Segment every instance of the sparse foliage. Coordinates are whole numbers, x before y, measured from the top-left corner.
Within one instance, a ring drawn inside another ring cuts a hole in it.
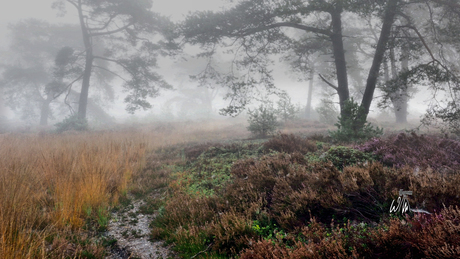
[[[292,103],[290,96],[284,91],[279,95],[279,99],[277,102],[277,107],[276,112],[279,117],[285,122],[297,118],[300,111],[299,107]]]
[[[78,61],[79,57],[74,51],[80,46],[79,41],[81,36],[76,25],[54,25],[34,19],[30,19],[9,25],[11,36],[9,49],[11,56],[7,56],[2,62],[3,78],[0,83],[7,105],[20,115],[21,119],[33,121],[39,117],[40,125],[48,125],[48,119],[53,117],[52,103],[71,88],[74,83],[80,79],[82,69]]]
[[[265,137],[275,132],[277,128],[280,124],[276,115],[276,111],[273,106],[270,102],[266,102],[259,105],[259,107],[253,110],[249,109],[248,112],[249,117],[248,120],[249,123],[248,130],[252,132],[255,136]]]
[[[71,130],[80,131],[84,131],[88,129],[88,123],[86,119],[82,119],[75,115],[71,115],[73,116],[66,117],[63,121],[56,124],[55,124],[57,133],[60,133]]]
[[[332,125],[336,123],[339,115],[340,114],[334,103],[331,100],[323,98],[320,103],[318,107],[316,107],[316,112],[317,112],[319,116],[319,120],[324,123]]]

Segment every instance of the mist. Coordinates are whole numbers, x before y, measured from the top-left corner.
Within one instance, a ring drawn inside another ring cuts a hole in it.
[[[459,258],[460,123],[460,4],[455,1],[437,0],[415,1],[391,0],[304,0],[19,0],[1,4],[0,13],[0,258],[25,259],[48,258],[391,258]]]
[[[270,50],[258,61],[264,70],[248,65],[248,59],[256,50],[247,49],[248,57],[238,50],[238,46],[231,43],[231,39],[222,39],[223,45],[215,44],[212,56],[202,55],[210,48],[202,42],[193,44],[176,35],[174,39],[168,39],[178,44],[175,50],[160,50],[168,53],[154,54],[151,78],[162,79],[157,86],[149,86],[143,90],[123,87],[130,72],[117,65],[109,64],[109,59],[96,61],[95,66],[101,69],[92,71],[88,99],[88,122],[95,127],[112,127],[120,123],[210,120],[229,118],[237,116],[246,118],[248,109],[253,110],[264,102],[277,103],[281,91],[288,95],[291,103],[297,107],[297,118],[307,120],[319,120],[325,123],[333,123],[340,112],[341,100],[333,88],[337,81],[333,54],[330,49],[315,47],[313,40],[314,34],[290,28],[284,28],[279,31],[300,44],[283,48],[283,39],[278,43],[281,48],[275,51]],[[3,8],[0,25],[3,84],[0,108],[3,128],[36,128],[40,123],[43,129],[53,129],[54,125],[79,112],[79,102],[82,80],[79,76],[83,71],[83,60],[84,46],[77,13],[66,1],[20,1],[7,8]],[[343,27],[345,55],[347,62],[350,96],[359,102],[363,95],[367,72],[372,63],[371,56],[376,43],[374,28],[381,25],[380,18],[369,16],[367,21],[352,12],[346,12],[343,18]],[[395,48],[386,52],[372,103],[368,111],[370,120],[375,123],[392,123],[396,120],[395,109],[389,101],[387,92],[381,90],[385,83],[396,76],[404,53]],[[156,1],[149,9],[177,26],[198,11],[226,12],[236,5],[225,1],[186,1],[174,0],[167,3]],[[404,111],[407,118],[402,121],[416,126],[433,103],[433,89],[422,82],[415,82],[407,93]],[[66,89],[54,90],[54,97],[47,96],[57,68],[54,62],[58,53],[65,47],[72,48],[74,64],[67,63],[67,75],[59,79],[61,84],[68,84]],[[236,79],[244,77],[244,73],[248,73],[246,80],[257,82],[252,86],[244,89],[244,99],[225,80],[231,74]],[[100,56],[117,51],[112,38],[95,39],[93,52]],[[416,49],[418,57],[408,57],[406,66],[410,68],[429,61],[429,53],[418,45]],[[163,43],[167,37],[159,29],[156,33],[143,35],[151,42]],[[118,45],[121,51],[135,55],[136,48],[130,48],[127,41]],[[241,106],[234,115],[222,111],[235,103]],[[331,109],[333,118],[325,119],[317,110]],[[49,110],[43,111],[43,101],[48,99]],[[40,119],[40,113],[46,113],[47,119]],[[437,47],[431,42],[426,43],[433,49]],[[18,71],[8,72],[14,66]],[[325,102],[330,103],[329,107],[324,106]],[[425,21],[415,21],[421,25]],[[127,97],[129,90],[133,95]],[[126,98],[131,98],[130,104]]]

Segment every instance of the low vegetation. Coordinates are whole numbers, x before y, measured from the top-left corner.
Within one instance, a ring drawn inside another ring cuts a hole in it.
[[[278,135],[264,143],[220,144],[201,146],[202,153],[185,159],[184,166],[175,166],[174,180],[169,185],[168,199],[161,209],[161,213],[154,223],[152,234],[153,238],[165,239],[174,244],[184,258],[195,256],[199,258],[228,258],[237,256],[243,258],[391,258],[395,256],[413,258],[431,257],[448,258],[458,256],[457,242],[460,210],[457,195],[460,191],[458,175],[429,167],[413,167],[412,160],[393,166],[385,162],[385,155],[368,149],[380,141],[394,145],[404,150],[405,141],[390,141],[399,138],[417,139],[427,146],[447,142],[451,143],[441,153],[450,155],[453,159],[446,167],[455,167],[459,158],[452,157],[459,153],[452,140],[444,140],[434,136],[407,135],[402,133],[382,139],[373,139],[359,146],[335,146],[315,139],[322,139],[316,135],[310,139],[292,135]],[[426,211],[432,214],[419,212],[389,213],[392,201],[398,199],[400,189],[413,191],[413,196],[408,197],[411,207]],[[198,170],[197,164],[207,164],[212,166],[205,166]],[[237,158],[227,160],[222,157],[232,157]],[[405,157],[399,156],[402,162]]]
[[[35,258],[102,258],[107,254],[105,246],[110,246],[115,242],[100,235],[106,230],[111,210],[128,204],[126,196],[128,192],[140,195],[146,194],[153,189],[169,185],[169,170],[156,170],[161,167],[148,157],[152,150],[161,150],[170,145],[190,141],[236,137],[246,133],[234,129],[231,123],[218,124],[205,122],[186,126],[181,124],[173,125],[164,124],[155,128],[145,127],[126,128],[115,131],[93,132],[68,132],[63,134],[31,133],[0,134],[0,258],[22,259]]]
[[[185,134],[184,125],[167,125],[154,129],[140,128],[109,132],[95,132],[59,135],[0,135],[0,236],[0,258],[103,258],[116,240],[102,238],[112,210],[119,210],[130,204],[127,193],[146,201],[140,210],[144,213],[157,215],[152,224],[151,238],[165,240],[184,258],[433,258],[454,258],[459,256],[460,220],[459,198],[460,178],[456,172],[460,158],[460,142],[442,137],[402,133],[369,140],[358,145],[344,144],[336,146],[330,137],[304,132],[296,135],[280,133],[268,140],[234,140],[236,136],[248,136],[248,132],[234,131],[230,126],[190,125]],[[389,213],[392,202],[398,199],[400,189],[414,192],[406,199],[415,211]],[[205,127],[215,127],[212,132]]]

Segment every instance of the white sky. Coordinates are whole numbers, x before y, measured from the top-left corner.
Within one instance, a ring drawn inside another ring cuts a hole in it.
[[[69,7],[66,17],[57,17],[57,11],[52,9],[51,6],[55,0],[3,0],[0,4],[0,44],[3,45],[6,43],[7,31],[7,24],[17,22],[23,19],[32,18],[36,18],[48,21],[54,23],[78,23],[77,17],[73,9]],[[223,6],[227,5],[229,1],[221,0],[155,0],[153,3],[153,11],[170,17],[176,21],[183,19],[187,13],[199,10],[218,10]]]

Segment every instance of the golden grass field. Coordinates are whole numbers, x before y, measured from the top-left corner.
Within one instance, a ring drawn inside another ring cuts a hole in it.
[[[79,252],[90,249],[93,254],[102,254],[95,245],[84,241],[87,236],[84,230],[85,220],[107,220],[109,208],[117,204],[119,196],[128,191],[134,175],[141,171],[145,163],[146,154],[154,149],[178,143],[247,137],[246,127],[231,122],[217,123],[207,122],[193,123],[184,123],[144,126],[137,125],[114,131],[54,134],[44,133],[25,133],[21,134],[9,133],[0,135],[0,258],[49,258],[78,257]]]

